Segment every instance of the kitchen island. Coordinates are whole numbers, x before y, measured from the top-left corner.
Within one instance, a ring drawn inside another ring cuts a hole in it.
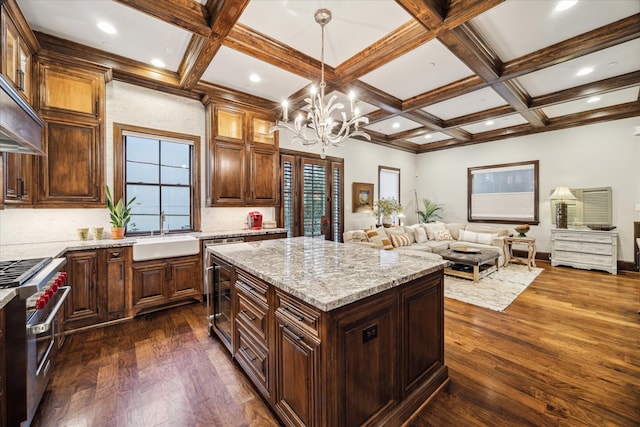
[[[220,262],[232,265],[235,271],[231,285],[231,353],[285,425],[310,426],[401,425],[448,383],[448,371],[444,363],[444,342],[443,269],[447,262],[410,254],[306,238],[293,238],[212,247],[207,248]]]

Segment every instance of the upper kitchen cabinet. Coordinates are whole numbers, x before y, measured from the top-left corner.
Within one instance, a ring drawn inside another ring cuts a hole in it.
[[[104,141],[105,83],[110,79],[110,70],[105,67],[59,55],[42,52],[38,57],[37,75],[39,84],[38,89],[38,111],[45,123],[43,146],[46,156],[37,158],[37,197],[36,204],[45,207],[98,207],[104,205]]]
[[[227,103],[212,103],[207,104],[207,138],[208,142],[207,163],[207,175],[210,179],[207,188],[207,206],[279,206],[279,156],[277,135],[269,132],[270,127],[274,124],[269,112],[241,107]]]
[[[35,36],[29,27],[19,8],[16,4],[15,0],[9,0],[2,5],[1,14],[1,37],[2,41],[1,45],[1,72],[14,87],[20,95],[24,97],[27,102],[33,105],[33,97],[32,84],[33,76],[32,55],[41,48]]]
[[[43,147],[48,156],[38,158],[38,204],[54,207],[84,206],[103,205],[101,200],[103,176],[103,147],[101,126],[96,123],[82,123],[46,118]]]
[[[40,85],[38,106],[40,114],[67,114],[88,119],[101,120],[104,114],[105,85],[107,70],[102,68],[70,66],[67,62],[52,61],[42,58],[38,62],[39,81]]]
[[[32,163],[34,156],[7,152],[4,155],[4,184],[3,188],[4,194],[4,200],[7,205],[31,205],[34,199],[32,193]]]

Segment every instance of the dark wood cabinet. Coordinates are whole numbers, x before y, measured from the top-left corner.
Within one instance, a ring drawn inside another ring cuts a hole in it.
[[[245,174],[245,166],[246,150],[244,146],[225,142],[216,142],[213,147],[214,158],[213,191],[213,204],[218,206],[227,205],[241,205],[245,203],[246,186],[247,182],[244,178]]]
[[[39,179],[38,184],[39,189],[38,204],[43,205],[49,205],[63,207],[76,206],[92,206],[101,205],[102,185],[103,180],[102,171],[103,156],[101,138],[101,126],[97,123],[86,123],[63,121],[47,117],[45,127],[43,147],[48,156],[38,158]]]
[[[10,204],[30,205],[33,203],[32,188],[33,188],[32,181],[33,172],[32,167],[33,156],[31,155],[12,153],[4,153],[4,199],[5,203]]]
[[[249,147],[250,169],[250,175],[249,182],[251,186],[247,203],[260,206],[270,206],[277,205],[279,200],[279,159],[278,152],[272,148],[254,147]]]
[[[208,103],[207,108],[207,133],[208,147],[207,176],[211,177],[207,187],[207,206],[277,206],[279,202],[279,164],[277,135],[269,133],[269,127],[275,123],[269,117],[267,113],[244,109],[233,105]]]
[[[38,50],[39,45],[36,39],[14,1],[3,3],[1,13],[1,36],[2,42],[0,49],[2,53],[1,68],[2,73],[24,99],[31,104],[33,101],[32,97],[33,91],[32,85],[33,79],[33,73],[32,56],[34,51]]]
[[[300,426],[322,426],[320,410],[322,406],[320,374],[321,365],[320,360],[320,340],[297,325],[298,321],[278,310],[275,317],[275,370],[276,384],[274,398],[274,408],[287,425]]]
[[[98,281],[98,250],[82,251],[68,253],[66,257],[67,259],[66,269],[68,277],[67,282],[71,287],[71,291],[67,299],[67,311],[65,317],[65,329],[73,329],[98,323],[102,320],[99,308]]]
[[[5,308],[0,308],[0,425],[4,426],[7,425],[7,384],[6,373],[7,369],[6,338]]]
[[[109,321],[119,319],[126,316],[127,309],[128,285],[130,281],[129,277],[131,258],[131,247],[115,248],[101,250],[104,259],[101,262],[105,269],[104,280],[100,287],[101,295],[100,300],[105,301],[104,320]]]
[[[43,149],[47,156],[37,158],[37,204],[46,207],[100,207],[104,205],[104,138],[105,84],[110,74],[107,68],[77,60],[72,60],[61,55],[50,56],[46,52],[38,57],[38,111],[46,124],[43,139]]]
[[[156,309],[170,303],[192,300],[202,301],[202,276],[200,256],[196,255],[185,257],[138,262],[134,262],[132,266],[132,316],[144,311]]]
[[[70,330],[115,320],[127,317],[127,311],[130,277],[131,247],[125,247],[80,251],[73,251],[66,254],[67,262],[66,269],[68,276],[68,282],[72,289],[67,301],[67,310],[64,321],[66,330]]]
[[[310,426],[401,425],[448,380],[448,371],[444,363],[444,341],[443,324],[444,314],[443,273],[438,271],[426,276],[327,312],[322,311],[236,267],[237,279],[234,289],[233,317],[234,357],[286,426]]]

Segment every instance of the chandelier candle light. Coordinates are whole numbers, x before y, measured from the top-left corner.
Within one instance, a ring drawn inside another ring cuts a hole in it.
[[[370,141],[370,137],[366,132],[359,130],[359,126],[369,124],[368,118],[360,116],[359,111],[355,106],[356,99],[352,91],[349,96],[351,120],[347,120],[346,112],[341,111],[342,123],[338,132],[334,134],[334,129],[339,123],[330,116],[337,109],[344,109],[343,103],[334,103],[338,97],[334,94],[325,106],[324,100],[326,84],[324,78],[324,27],[332,18],[331,12],[327,9],[318,9],[314,15],[315,21],[321,26],[322,32],[321,57],[321,78],[319,93],[315,86],[311,86],[310,98],[305,98],[309,110],[305,121],[302,112],[298,114],[293,123],[289,123],[288,116],[288,102],[284,101],[282,105],[283,109],[283,117],[270,130],[271,132],[286,129],[292,132],[294,136],[293,141],[298,141],[305,146],[312,146],[319,143],[322,145],[321,158],[324,159],[326,155],[325,150],[329,144],[336,147],[342,147],[348,138],[359,136]]]

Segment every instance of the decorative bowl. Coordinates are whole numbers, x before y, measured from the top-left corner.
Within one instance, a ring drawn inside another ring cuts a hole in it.
[[[523,224],[515,227],[515,231],[519,233],[519,237],[526,237],[526,233],[530,230],[530,225],[528,224]]]
[[[602,225],[587,225],[588,228],[592,230],[601,231],[610,231],[616,228],[616,226]]]

